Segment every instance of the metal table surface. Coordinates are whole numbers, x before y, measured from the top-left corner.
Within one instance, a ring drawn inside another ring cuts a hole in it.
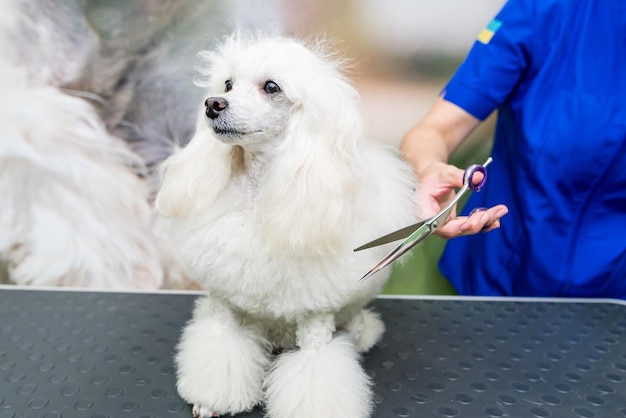
[[[619,301],[599,300],[491,299],[448,297],[418,297],[414,298],[379,298],[371,304],[383,317],[388,327],[384,341],[364,357],[364,365],[375,382],[376,418],[413,417],[550,417],[611,418],[626,417],[626,305]],[[35,290],[11,287],[0,287],[0,417],[92,417],[191,417],[191,409],[176,393],[172,354],[181,329],[189,317],[196,293],[125,293],[61,290]],[[256,410],[239,416],[261,418],[264,412]]]

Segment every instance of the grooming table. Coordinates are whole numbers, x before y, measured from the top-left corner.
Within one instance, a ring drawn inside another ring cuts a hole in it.
[[[375,418],[430,417],[512,417],[613,418],[626,417],[626,306],[618,300],[562,300],[441,297],[378,298],[372,305],[383,317],[387,325],[384,341],[364,357],[364,365],[375,382]],[[7,286],[0,288],[0,418],[39,417],[52,418],[191,417],[191,408],[176,393],[172,354],[183,326],[189,318],[197,293],[122,293],[62,290],[37,290]],[[262,410],[256,410],[240,417],[262,418]]]

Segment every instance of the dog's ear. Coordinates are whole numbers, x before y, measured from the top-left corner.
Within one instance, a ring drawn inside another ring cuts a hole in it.
[[[341,81],[335,95],[327,85],[324,90],[324,97],[310,97],[296,105],[290,118],[284,140],[280,143],[275,162],[267,175],[267,181],[263,187],[262,203],[265,234],[272,249],[306,254],[311,256],[339,251],[346,241],[345,234],[351,229],[350,224],[356,221],[355,217],[358,194],[361,186],[359,182],[357,153],[359,140],[362,135],[361,121],[356,93],[348,84]]]
[[[183,217],[195,210],[208,207],[228,183],[231,176],[236,167],[233,160],[237,153],[236,147],[225,144],[216,139],[213,132],[200,120],[197,125],[196,133],[188,145],[164,161],[160,168],[161,184],[155,203],[156,210],[164,217]]]

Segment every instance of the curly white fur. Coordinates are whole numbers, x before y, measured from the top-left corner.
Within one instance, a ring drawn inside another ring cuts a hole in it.
[[[361,283],[358,279],[389,250],[389,246],[353,253],[357,245],[414,221],[417,211],[413,201],[415,182],[411,169],[393,151],[363,138],[357,94],[340,72],[336,60],[323,52],[322,44],[308,47],[293,39],[235,33],[217,51],[201,53],[207,102],[198,119],[197,132],[188,145],[162,165],[162,185],[155,203],[160,213],[169,220],[173,241],[190,272],[208,288],[207,296],[199,300],[192,319],[183,332],[176,358],[179,393],[203,416],[238,413],[264,403],[270,418],[316,417],[365,418],[372,412],[371,382],[359,363],[359,354],[377,343],[385,327],[376,314],[362,308],[380,291],[390,272],[386,270]],[[276,356],[275,349],[286,350]]]

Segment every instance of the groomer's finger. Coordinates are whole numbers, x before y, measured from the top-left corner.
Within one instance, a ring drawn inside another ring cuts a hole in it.
[[[462,187],[463,183],[463,175],[464,171],[452,165],[440,162],[436,162],[427,165],[421,170],[418,173],[419,180],[422,187],[426,190],[431,190],[431,194],[436,195],[441,194],[435,191],[438,189],[443,189],[446,193],[452,189]]]
[[[463,187],[463,180],[464,170],[462,170],[457,167],[450,165],[444,165],[440,172],[440,178],[449,184],[455,187]]]
[[[447,239],[465,235],[470,235],[482,232],[488,232],[500,227],[500,219],[508,212],[508,208],[503,205],[498,205],[491,208],[476,211],[469,216],[461,216],[451,219],[437,230],[437,235]]]
[[[508,208],[503,205],[498,205],[491,208],[480,208],[471,212],[469,216],[466,218],[466,222],[460,226],[459,232],[463,235],[469,235],[481,232],[488,232],[499,227],[501,218],[508,213]]]

